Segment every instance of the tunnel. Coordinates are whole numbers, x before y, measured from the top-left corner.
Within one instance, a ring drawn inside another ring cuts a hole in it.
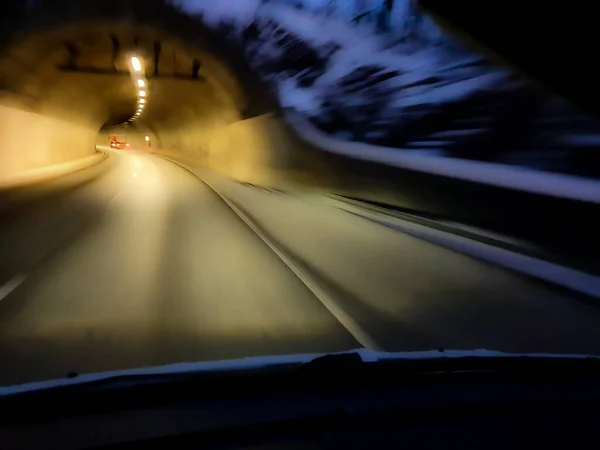
[[[294,165],[294,153],[289,132],[278,117],[277,103],[266,87],[248,67],[240,54],[226,46],[222,37],[205,29],[196,21],[187,25],[193,40],[181,32],[184,26],[171,18],[167,25],[146,20],[117,19],[85,20],[67,18],[56,24],[26,30],[7,44],[0,55],[0,77],[2,85],[2,97],[0,105],[0,132],[4,144],[0,152],[0,179],[5,179],[36,170],[82,159],[95,153],[97,147],[108,146],[109,134],[126,135],[133,148],[167,154],[202,163],[229,176],[250,182],[273,183],[283,170]],[[138,88],[132,75],[131,57],[139,58],[147,85],[143,114],[136,118]]]
[[[503,355],[600,355],[600,316],[589,301],[600,297],[597,205],[449,175],[449,158],[431,157],[344,139],[312,126],[308,115],[298,121],[244,57],[243,36],[231,40],[232,27],[209,28],[200,17],[184,15],[161,0],[30,0],[40,7],[11,22],[0,15],[0,361],[0,397],[13,387],[57,381],[71,383],[103,372],[123,386],[128,373],[138,376],[154,368],[199,366],[239,368],[238,362],[256,357],[257,364],[297,355],[308,357],[351,351],[373,356],[414,352],[445,358],[455,350],[460,358],[490,350]],[[110,135],[125,136],[130,148],[110,149]],[[427,160],[429,171],[401,161],[406,154],[411,162]]]

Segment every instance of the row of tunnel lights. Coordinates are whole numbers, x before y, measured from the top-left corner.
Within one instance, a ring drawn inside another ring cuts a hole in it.
[[[137,94],[138,98],[137,103],[137,108],[135,113],[129,120],[129,122],[132,122],[139,118],[143,112],[147,104],[147,100],[148,96],[147,94],[148,84],[143,72],[143,66],[141,61],[136,55],[131,58],[131,63],[132,71],[134,75],[134,79],[138,90]]]

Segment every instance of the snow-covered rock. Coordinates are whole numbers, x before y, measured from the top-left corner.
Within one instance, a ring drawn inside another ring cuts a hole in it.
[[[565,103],[549,98],[503,69],[471,51],[443,32],[433,20],[418,10],[413,0],[396,0],[389,22],[391,29],[388,33],[378,33],[382,26],[377,22],[382,2],[365,0],[361,9],[350,9],[352,1],[346,0],[346,10],[338,9],[335,15],[317,0],[218,0],[186,0],[185,11],[202,15],[202,20],[211,27],[227,31],[227,36],[241,46],[249,63],[272,87],[279,97],[282,106],[299,111],[318,127],[334,136],[407,150],[422,150],[455,157],[501,162],[600,177],[600,123],[577,113]],[[359,25],[349,17],[361,11],[368,11]]]

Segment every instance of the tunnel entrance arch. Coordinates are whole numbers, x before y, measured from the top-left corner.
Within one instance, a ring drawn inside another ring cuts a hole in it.
[[[13,125],[0,128],[6,144],[0,151],[0,178],[9,173],[25,171],[82,157],[96,148],[98,130],[104,126],[120,124],[132,116],[136,107],[136,91],[128,74],[127,59],[130,54],[140,55],[144,61],[149,93],[142,123],[153,135],[153,145],[182,153],[187,157],[206,160],[214,167],[238,177],[256,173],[258,166],[281,165],[283,132],[278,119],[271,114],[278,107],[271,94],[246,64],[240,52],[228,46],[224,37],[202,26],[201,22],[173,13],[160,18],[121,16],[90,18],[89,12],[83,17],[70,11],[53,22],[30,26],[6,42],[0,53],[0,116]],[[22,139],[34,130],[35,139]]]
[[[190,86],[206,84],[218,101],[244,115],[248,104],[248,92],[253,92],[257,86],[246,87],[248,73],[238,75],[217,57],[198,44],[183,41],[177,34],[170,34],[157,27],[125,21],[94,21],[67,24],[27,34],[12,42],[0,54],[1,89],[5,93],[16,95],[34,109],[59,100],[54,97],[49,100],[53,89],[59,89],[61,82],[66,81],[71,88],[85,89],[84,80],[99,85],[110,85],[116,88],[106,93],[102,101],[110,110],[111,116],[106,121],[119,119],[127,105],[127,94],[117,89],[129,75],[128,55],[137,54],[144,60],[146,75],[152,84],[174,84],[179,81]],[[81,98],[95,99],[93,93],[83,92]],[[78,105],[70,101],[67,109],[71,110]],[[77,117],[86,117],[77,110]]]

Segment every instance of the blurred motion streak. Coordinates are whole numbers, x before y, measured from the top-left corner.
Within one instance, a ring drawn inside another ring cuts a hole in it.
[[[346,316],[384,351],[485,348],[502,351],[600,355],[600,314],[596,298],[586,298],[437,245],[332,204],[332,198],[387,217],[585,273],[600,277],[598,230],[600,226],[600,128],[598,120],[537,88],[448,35],[413,0],[281,1],[42,0],[35,2],[7,1],[0,9],[0,292],[6,292],[0,303],[0,384],[64,377],[67,373],[119,369],[184,361],[217,360],[271,354],[336,352],[361,346]],[[286,264],[284,253],[297,265]]]

